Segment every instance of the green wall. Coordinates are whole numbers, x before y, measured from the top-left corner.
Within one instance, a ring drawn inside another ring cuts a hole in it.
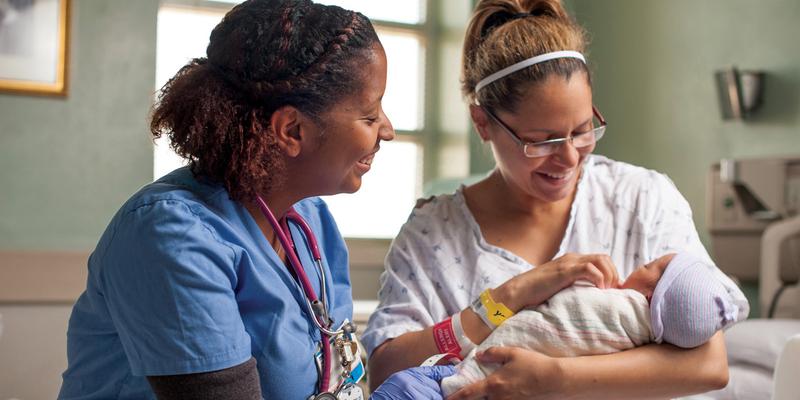
[[[61,98],[0,94],[0,250],[90,250],[110,218],[123,201],[139,187],[152,179],[152,145],[148,136],[147,119],[155,81],[155,56],[157,0],[72,0],[69,49],[68,96]]]
[[[572,0],[567,3],[592,37],[590,59],[595,75],[595,98],[611,126],[597,152],[619,159],[659,170],[669,175],[692,204],[700,232],[705,238],[705,175],[710,164],[723,157],[800,154],[800,49],[796,38],[800,37],[800,2],[793,0],[706,0],[702,1]],[[111,215],[128,196],[152,177],[152,149],[146,125],[154,82],[157,0],[73,0],[70,49],[69,94],[65,99],[5,94],[0,95],[0,249],[91,249]],[[714,70],[732,65],[768,71],[764,109],[752,121],[742,122],[721,121],[713,81]],[[471,136],[470,172],[484,172],[491,164],[489,152]]]
[[[669,175],[691,204],[701,236],[707,241],[705,199],[706,174],[711,164],[721,158],[800,154],[800,3],[795,0],[682,0],[660,1],[622,0],[572,0],[571,5],[579,22],[589,31],[592,41],[589,58],[594,75],[595,102],[609,122],[609,131],[596,151],[616,159],[656,169]],[[763,69],[767,74],[764,108],[750,121],[723,121],[720,116],[713,78],[714,71],[732,65],[745,69]]]

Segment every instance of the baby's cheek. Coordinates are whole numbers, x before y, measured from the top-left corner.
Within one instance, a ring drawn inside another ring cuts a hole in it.
[[[635,289],[639,281],[641,281],[641,269],[637,269],[627,277],[622,284],[621,288],[626,289]]]
[[[625,281],[621,287],[623,289],[630,289],[635,290],[641,293],[646,296],[650,295],[653,292],[655,285],[650,283],[649,280],[641,279],[641,277],[632,275]]]

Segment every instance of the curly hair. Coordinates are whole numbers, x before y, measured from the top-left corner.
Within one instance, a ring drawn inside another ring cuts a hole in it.
[[[494,82],[476,94],[475,87],[478,82],[493,73],[523,60],[545,53],[562,50],[585,52],[588,42],[586,33],[568,14],[559,0],[481,0],[477,4],[467,30],[462,55],[462,93],[470,103],[478,103],[491,109],[500,108],[512,111],[532,83],[544,81],[548,76],[557,75],[568,78],[575,72],[584,71],[591,84],[591,72],[583,62],[573,59],[558,59],[532,66]]]
[[[344,97],[359,90],[364,79],[357,66],[371,55],[373,46],[379,40],[369,20],[362,14],[337,7],[315,4],[308,0],[249,0],[234,7],[212,31],[206,57],[192,60],[164,85],[153,108],[150,130],[154,138],[167,135],[175,152],[188,160],[193,174],[221,183],[234,200],[247,201],[279,187],[285,177],[285,166],[273,132],[269,125],[269,118],[277,108],[289,105],[309,115],[316,122],[324,126],[319,116]]]

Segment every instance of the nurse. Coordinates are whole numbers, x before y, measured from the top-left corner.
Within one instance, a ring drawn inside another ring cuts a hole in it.
[[[382,142],[394,138],[393,127],[380,106],[386,83],[386,55],[369,21],[359,13],[302,0],[251,0],[234,7],[212,32],[206,57],[193,60],[163,87],[153,111],[151,129],[154,136],[168,135],[176,152],[191,163],[136,192],[114,216],[89,259],[87,288],[74,306],[68,329],[68,362],[59,399],[306,399],[361,398],[353,383],[364,375],[353,342],[351,290],[346,246],[325,203],[314,196],[357,192]],[[450,371],[445,368],[417,368],[399,373],[375,394],[377,398],[437,397],[439,379]]]
[[[557,0],[479,0],[467,31],[462,59],[462,90],[470,105],[471,118],[481,139],[491,147],[497,167],[484,180],[438,197],[414,210],[394,242],[388,255],[379,296],[381,302],[362,338],[370,354],[371,384],[376,385],[393,372],[419,363],[433,354],[447,352],[463,356],[508,317],[524,307],[535,307],[578,279],[588,280],[601,288],[615,287],[638,266],[669,253],[688,252],[713,265],[696,232],[688,204],[669,179],[660,173],[592,154],[597,141],[606,133],[606,123],[599,110],[593,106],[590,73],[591,58],[586,54],[586,36]],[[615,354],[572,358],[551,358],[530,350],[495,347],[478,356],[479,362],[501,364],[492,375],[457,392],[454,399],[669,398],[725,387],[728,377],[724,340],[719,332],[707,344],[687,351],[667,345],[648,345]],[[714,275],[737,302],[742,320],[749,307],[741,291],[715,267]]]

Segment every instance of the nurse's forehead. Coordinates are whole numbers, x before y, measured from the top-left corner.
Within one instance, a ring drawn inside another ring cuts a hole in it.
[[[384,94],[383,90],[381,90],[368,82],[362,81],[360,87],[352,93],[344,96],[337,102],[343,111],[361,111],[374,109],[381,104]],[[367,78],[370,79],[378,79],[376,78]]]
[[[334,113],[338,112],[353,113],[363,113],[372,112],[382,103],[382,96],[378,95],[379,96],[348,96],[335,103],[331,110]]]

